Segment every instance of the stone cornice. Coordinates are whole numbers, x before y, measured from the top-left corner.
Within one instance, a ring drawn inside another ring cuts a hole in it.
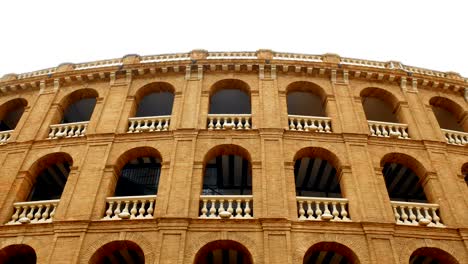
[[[368,81],[379,81],[396,82],[404,91],[417,92],[417,88],[436,89],[441,91],[450,90],[468,98],[468,79],[455,72],[442,72],[405,65],[399,62],[393,61],[384,62],[341,57],[335,54],[313,55],[276,52],[269,50],[259,50],[255,52],[210,52],[203,50],[194,50],[188,53],[182,53],[144,56],[134,55],[127,55],[122,58],[96,61],[83,63],[63,63],[56,67],[20,74],[7,74],[0,78],[0,93],[14,92],[26,89],[42,88],[48,85],[54,85],[79,82],[88,82],[102,80],[107,81],[118,75],[124,75],[128,77],[150,74],[180,73],[185,75],[186,80],[200,80],[203,76],[203,72],[225,71],[244,72],[258,72],[260,79],[276,79],[278,74],[291,72],[330,78],[333,83],[342,84],[347,84],[350,79],[362,79]]]

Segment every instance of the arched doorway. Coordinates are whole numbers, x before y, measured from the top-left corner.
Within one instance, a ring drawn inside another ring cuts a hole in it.
[[[37,259],[36,254],[33,248],[27,245],[23,244],[14,244],[16,245],[11,245],[4,248],[0,250],[0,264],[35,264]]]
[[[334,242],[321,242],[316,244],[309,248],[304,257],[303,264],[358,264],[360,263],[357,257],[353,251],[347,247],[341,244]]]
[[[431,247],[424,247],[418,249],[411,254],[409,262],[411,264],[457,264],[459,263],[453,256],[446,252],[440,249]]]
[[[101,247],[94,253],[89,262],[89,264],[130,264],[128,263],[137,264],[144,264],[145,262],[144,254],[141,248],[135,243],[131,241],[125,240],[120,241],[114,241],[106,244]]]
[[[219,241],[214,241],[207,244],[200,249],[196,255],[195,259],[194,264],[252,264],[252,258],[249,252],[246,247],[239,243],[231,240],[217,240]]]

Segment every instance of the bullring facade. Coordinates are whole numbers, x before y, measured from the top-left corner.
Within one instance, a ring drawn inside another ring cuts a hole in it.
[[[53,68],[24,74],[6,74],[0,81],[0,263],[321,263],[468,263],[468,108],[468,80],[453,72],[440,72],[404,65],[396,61],[382,62],[345,58],[335,54],[313,55],[282,53],[265,50],[254,52],[211,52],[196,50],[189,53],[148,56],[128,55],[123,58],[79,64],[65,63]]]

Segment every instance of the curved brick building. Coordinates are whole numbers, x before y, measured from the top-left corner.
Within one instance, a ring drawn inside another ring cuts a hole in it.
[[[282,53],[265,50],[254,52],[211,52],[195,50],[189,53],[149,56],[128,55],[124,58],[76,64],[66,63],[53,68],[22,74],[6,74],[0,80],[0,263],[110,263],[264,264],[335,263],[468,263],[468,106],[468,80],[453,72],[442,72],[407,66],[395,61],[383,62],[344,58],[334,54],[314,55]]]

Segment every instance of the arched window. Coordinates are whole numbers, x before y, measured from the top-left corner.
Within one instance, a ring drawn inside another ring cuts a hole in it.
[[[34,166],[33,173],[34,184],[27,198],[28,201],[36,201],[60,199],[69,175],[72,164],[72,159],[67,153],[54,153],[46,156],[37,161]]]
[[[96,91],[92,89],[81,89],[73,92],[65,98],[61,104],[63,108],[63,114],[60,123],[64,124],[67,123],[73,123],[78,122],[89,121],[93,112],[96,102],[98,95]]]
[[[342,198],[342,196],[337,168],[339,169],[339,162],[337,157],[326,149],[321,148],[309,147],[300,150],[295,156],[294,171],[294,175],[296,190],[296,196],[298,208],[298,216],[300,220],[318,220],[349,221],[347,206],[348,200]]]
[[[7,102],[1,106],[0,107],[0,131],[3,131],[14,130],[24,112],[25,108],[27,105],[27,101],[21,98],[17,99],[14,99]]]
[[[252,184],[251,167],[248,154],[246,150],[240,147],[233,145],[223,145],[225,146],[220,146],[210,152],[212,153],[205,164],[205,171],[203,181],[203,187],[202,194],[207,195],[248,195],[252,194]]]
[[[418,249],[411,254],[410,258],[409,263],[414,264],[424,263],[433,264],[458,264],[459,262],[452,256],[448,253],[442,250],[437,248],[428,247],[424,247]]]
[[[87,89],[81,89],[73,92],[64,98],[59,105],[59,109],[54,118],[52,125],[50,126],[49,139],[77,137],[85,136],[87,130],[88,122],[91,118],[96,102],[98,94],[95,90],[86,88]]]
[[[247,249],[241,244],[237,242],[230,240],[217,240],[209,243],[203,247],[197,252],[194,263],[197,264],[226,264],[230,263],[241,264],[253,264],[251,255]]]
[[[115,190],[115,196],[125,196],[148,195],[155,195],[157,194],[161,168],[161,158],[158,151],[149,147],[139,147],[131,150],[122,155],[120,163],[126,163],[120,168],[120,173]],[[124,159],[127,161],[122,161]]]
[[[115,192],[115,196],[123,196],[146,195],[152,195],[157,194],[157,189],[159,182],[161,167],[160,159],[156,157],[150,157],[147,156],[143,157],[139,157],[131,160],[122,168]]]
[[[435,116],[439,124],[440,128],[450,130],[464,132],[464,128],[463,119],[466,114],[463,108],[452,100],[442,97],[434,97],[429,101]]]
[[[215,83],[211,89],[210,101],[209,114],[251,114],[250,91],[250,87],[244,82],[240,80],[234,79],[227,79]]]
[[[1,249],[0,252],[0,263],[5,264],[35,264],[37,259],[34,249],[27,245],[23,244],[14,244],[16,245],[11,245]]]
[[[333,197],[338,198],[342,197],[339,181],[337,174],[337,170],[333,164],[326,158],[334,155],[323,149],[319,148],[310,148],[301,150],[298,154],[294,164],[294,175],[296,187],[296,196],[321,197]],[[321,156],[322,152],[325,156]],[[337,160],[336,157],[333,159]]]
[[[427,199],[423,189],[421,180],[412,169],[400,163],[394,162],[385,162],[382,172],[384,176],[387,190],[392,201],[420,202],[427,202]]]
[[[173,86],[167,83],[163,82],[154,82],[156,83],[151,83],[144,86],[137,92],[136,97],[136,101],[137,105],[134,117],[164,116],[170,116],[172,112],[173,103],[174,99],[174,90]]]
[[[357,257],[353,251],[347,247],[341,244],[334,242],[321,242],[312,246],[306,253],[304,257],[303,264],[327,264],[331,263],[348,264],[358,264],[360,263]]]
[[[423,181],[426,176],[426,171],[422,165],[415,159],[407,155],[399,153],[389,153],[382,158],[381,162],[382,168],[382,173],[384,177],[387,190],[393,209],[397,224],[432,226],[436,226],[443,227],[439,215],[439,206],[436,204],[429,204],[423,186]]]
[[[107,197],[107,207],[103,220],[112,220],[153,218],[161,170],[161,155],[157,150],[151,147],[138,147],[127,151],[121,155],[117,161],[116,167],[116,171],[119,176],[113,193],[109,192],[112,197]]]
[[[362,103],[367,120],[370,133],[371,136],[386,137],[404,139],[409,139],[408,126],[404,121],[399,105],[398,99],[391,93],[383,89],[377,88],[367,88],[362,90],[360,94],[362,101]]]
[[[253,214],[252,191],[252,173],[249,153],[242,147],[235,145],[220,145],[209,151],[204,160],[204,170],[202,190],[200,198],[200,217],[204,218],[208,217],[213,218],[229,218],[233,217],[240,218],[251,218]]]
[[[312,83],[303,81],[300,81],[289,84],[287,88],[287,101],[288,115],[313,116],[326,117],[324,101],[325,94],[322,88]]]
[[[93,255],[89,261],[89,264],[125,264],[129,263],[138,264],[145,264],[145,257],[142,249],[135,243],[131,241],[125,240],[121,241],[114,241],[106,244],[99,248]]]
[[[366,88],[360,93],[365,114],[366,114],[367,120],[386,122],[399,123],[399,119],[397,111],[398,99],[394,95],[387,91],[379,88]]]

